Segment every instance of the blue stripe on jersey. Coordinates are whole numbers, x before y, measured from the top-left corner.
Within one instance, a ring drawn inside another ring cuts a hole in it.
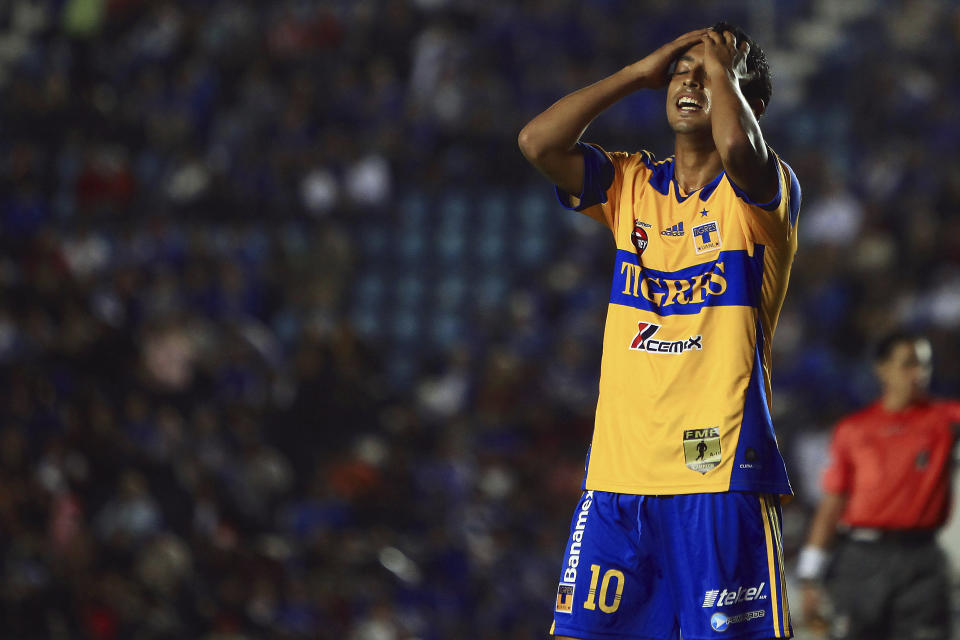
[[[678,203],[682,203],[692,195],[680,196],[679,187],[674,179],[674,157],[672,156],[659,163],[655,164],[644,162],[652,170],[648,182],[660,195],[669,196],[672,189]],[[701,201],[706,201],[713,194],[726,172],[722,172],[697,191],[698,197]]]
[[[720,183],[726,172],[722,172],[710,182],[701,188],[698,193],[698,197],[700,201],[706,201],[713,193]]]
[[[782,197],[782,189],[778,173],[777,186],[777,191],[774,197],[769,201],[765,203],[759,203],[755,202],[739,187],[731,180],[730,183],[736,195],[746,203],[768,211],[776,210],[780,205]]]
[[[796,176],[793,170],[787,163],[783,162],[788,172],[790,178],[789,207],[790,221],[791,225],[796,225],[802,198],[802,193],[800,185]]]
[[[669,195],[671,182],[673,175],[673,158],[668,158],[663,161],[652,166],[646,165],[652,170],[647,182],[659,193],[665,196]]]
[[[618,249],[610,298],[611,303],[653,312],[661,316],[698,314],[706,306],[743,306],[758,307],[761,293],[764,246],[756,245],[754,256],[750,257],[745,250],[721,251],[714,260],[672,272],[660,271],[640,266],[636,253]]]
[[[764,336],[759,320],[756,325],[756,342],[754,350],[754,362],[744,404],[743,415],[730,483],[730,490],[751,491],[767,491],[771,493],[790,494],[792,491],[783,460],[779,453],[766,394],[766,388],[762,375],[762,364],[761,355],[764,349]],[[757,478],[763,478],[767,481],[758,484]]]
[[[582,191],[579,197],[580,202],[576,207],[570,205],[570,195],[555,186],[555,192],[560,203],[564,208],[576,211],[582,211],[597,204],[606,203],[608,199],[606,193],[614,181],[615,171],[613,164],[608,156],[597,147],[577,141],[577,146],[584,158],[584,175]]]

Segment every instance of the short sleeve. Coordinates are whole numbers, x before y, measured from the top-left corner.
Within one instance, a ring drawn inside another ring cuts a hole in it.
[[[765,245],[772,246],[780,244],[795,236],[802,196],[802,192],[798,179],[790,166],[779,158],[771,149],[777,166],[779,176],[777,193],[769,202],[759,203],[752,201],[746,193],[731,181],[731,186],[738,197],[745,205],[747,223],[756,241]]]
[[[616,228],[625,172],[630,164],[637,164],[641,167],[648,166],[652,161],[652,155],[647,152],[632,154],[621,152],[608,153],[598,145],[578,142],[577,146],[584,157],[584,183],[582,193],[575,197],[556,187],[556,195],[561,205],[567,209],[580,212],[603,223],[612,230]],[[634,158],[639,158],[639,162],[631,163]]]
[[[853,482],[853,468],[846,436],[846,432],[842,423],[835,429],[830,445],[828,462],[822,477],[822,490],[827,493],[840,494],[845,494],[849,492]]]
[[[613,184],[615,175],[615,169],[611,158],[598,146],[577,142],[576,146],[584,158],[584,179],[582,192],[577,197],[577,203],[573,205],[572,196],[556,186],[557,197],[561,205],[570,210],[581,212],[592,206],[608,202],[607,192]]]

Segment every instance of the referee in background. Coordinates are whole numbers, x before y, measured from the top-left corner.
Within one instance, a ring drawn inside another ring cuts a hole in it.
[[[900,332],[881,340],[876,351],[875,370],[883,391],[878,402],[838,422],[832,437],[829,462],[823,477],[824,496],[815,513],[805,548],[801,551],[798,573],[803,585],[803,614],[809,624],[824,623],[821,610],[824,588],[834,608],[828,625],[830,637],[839,640],[950,640],[949,564],[935,537],[948,516],[951,503],[951,463],[957,427],[960,423],[960,402],[937,400],[928,397],[932,354],[931,343],[921,336]],[[837,537],[836,553],[827,554]]]

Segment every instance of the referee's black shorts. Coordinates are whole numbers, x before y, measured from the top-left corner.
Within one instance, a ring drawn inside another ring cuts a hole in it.
[[[869,536],[859,536],[860,540],[846,537],[839,546],[827,574],[826,583],[835,611],[831,627],[831,637],[835,640],[950,640],[951,622],[949,561],[931,533],[887,533],[879,533],[871,541]]]

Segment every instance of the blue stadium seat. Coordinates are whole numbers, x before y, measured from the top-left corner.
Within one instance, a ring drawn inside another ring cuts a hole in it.
[[[466,292],[466,284],[464,278],[453,274],[449,274],[442,279],[434,289],[436,297],[435,308],[447,311],[457,309],[462,305]]]
[[[430,326],[430,336],[434,344],[439,347],[448,347],[462,340],[462,320],[456,315],[448,313],[439,313]]]
[[[399,309],[390,314],[391,333],[394,339],[400,343],[409,343],[418,338],[421,327],[421,318],[418,310],[411,309],[401,310]]]
[[[395,291],[397,308],[407,310],[417,309],[421,306],[424,292],[424,284],[423,279],[411,273],[404,276],[397,281]]]

